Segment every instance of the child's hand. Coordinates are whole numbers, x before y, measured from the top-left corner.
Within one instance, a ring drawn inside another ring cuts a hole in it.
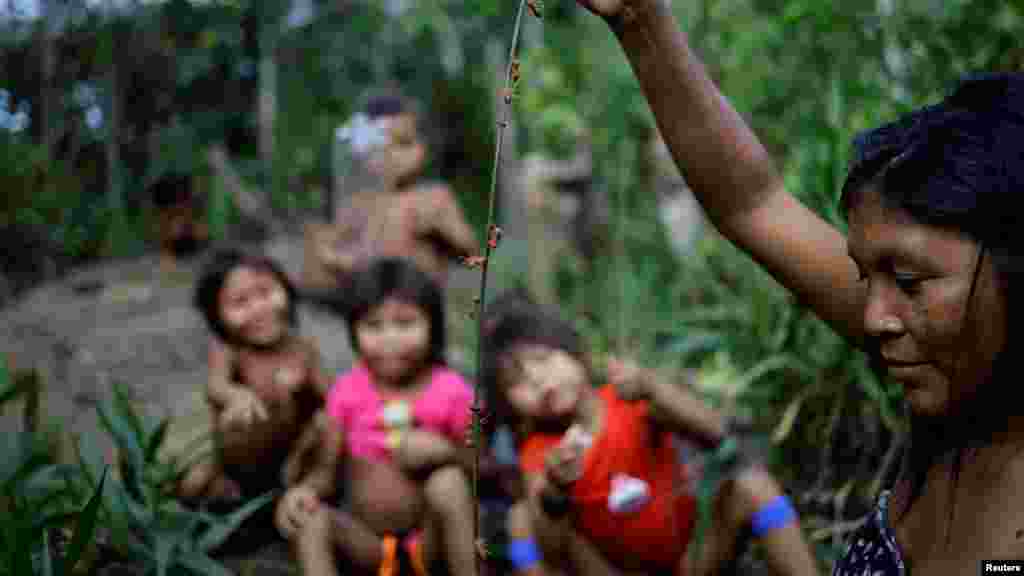
[[[545,472],[549,481],[559,488],[564,488],[572,484],[581,476],[583,455],[589,443],[587,437],[578,426],[573,426],[566,433],[562,441],[548,452],[545,464]]]
[[[650,370],[642,368],[633,361],[612,358],[608,363],[608,377],[620,398],[627,401],[636,401],[649,399],[651,395],[651,389],[655,379],[654,373]]]
[[[438,466],[455,458],[455,446],[447,439],[439,435],[423,430],[412,429],[403,433],[394,452],[395,461],[405,470],[409,472],[417,472]]]
[[[325,413],[321,409],[314,417],[311,423],[307,425],[303,432],[292,448],[281,470],[281,477],[284,486],[289,487],[299,482],[302,475],[305,471],[302,466],[307,463],[310,455],[315,455],[321,441],[327,425]]]
[[[221,421],[226,427],[244,429],[250,427],[253,423],[266,421],[268,417],[268,412],[263,402],[253,393],[247,389],[241,388],[233,392],[230,403],[226,407]]]
[[[278,529],[286,539],[291,539],[304,525],[321,504],[320,499],[312,489],[304,485],[299,485],[286,491],[276,510],[275,517],[275,523]]]

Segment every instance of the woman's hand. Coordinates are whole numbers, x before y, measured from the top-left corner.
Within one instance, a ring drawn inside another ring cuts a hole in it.
[[[645,12],[663,0],[577,0],[578,3],[593,13],[609,21],[624,18],[631,18],[640,13]]]

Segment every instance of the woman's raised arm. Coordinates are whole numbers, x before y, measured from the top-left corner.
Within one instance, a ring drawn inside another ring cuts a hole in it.
[[[857,345],[862,339],[863,294],[857,282],[858,275],[841,233],[787,192],[767,150],[710,79],[665,0],[577,0],[607,21],[624,49],[675,162],[711,221],[722,234],[748,253],[827,322]]]

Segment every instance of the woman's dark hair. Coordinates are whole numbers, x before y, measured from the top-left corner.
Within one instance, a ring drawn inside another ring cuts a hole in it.
[[[373,308],[392,297],[417,306],[426,312],[430,323],[430,338],[428,359],[431,363],[445,365],[446,321],[443,296],[437,283],[409,260],[396,258],[379,258],[371,261],[363,267],[354,272],[346,289],[347,293],[334,299],[331,309],[345,317],[350,339],[354,350],[358,353],[358,340],[356,336],[356,326]]]
[[[849,211],[867,185],[873,185],[887,204],[901,208],[922,223],[959,230],[977,241],[981,249],[968,298],[970,314],[978,313],[973,297],[984,258],[990,258],[1004,294],[1010,294],[1012,288],[1024,286],[1024,254],[1016,208],[1019,194],[1024,193],[1024,74],[990,74],[967,77],[943,102],[914,111],[897,121],[865,133],[855,138],[853,160],[842,194],[842,207]],[[1014,346],[1012,332],[996,359],[991,379],[970,399],[957,398],[955,388],[950,402],[957,404],[955,415],[941,420],[912,416],[910,446],[905,455],[902,476],[909,482],[911,503],[920,495],[928,469],[942,458],[953,456],[955,483],[965,452],[1005,425],[1005,418],[1020,405],[1016,396],[1022,392],[1007,377],[1012,374],[1011,350]],[[1024,317],[1024,308],[1006,299],[1008,327],[1017,326]],[[965,350],[973,349],[973,342],[981,335],[961,332]]]
[[[210,330],[223,341],[235,345],[252,346],[252,344],[241,340],[224,322],[221,316],[219,297],[228,276],[235,269],[244,267],[267,272],[274,276],[284,289],[287,295],[287,317],[290,326],[295,327],[298,323],[297,304],[298,295],[295,286],[281,268],[270,258],[263,255],[248,253],[238,249],[226,249],[214,254],[204,267],[197,284],[194,296],[194,305],[203,316]]]
[[[529,344],[540,345],[564,351],[581,362],[589,374],[591,373],[589,360],[577,331],[554,310],[536,305],[525,305],[520,301],[507,309],[506,313],[500,315],[490,331],[485,334],[481,381],[485,391],[485,397],[496,418],[490,418],[488,424],[495,426],[500,423],[505,423],[521,437],[521,421],[508,405],[500,376],[508,367],[508,357],[504,355],[518,345]],[[510,304],[515,302],[511,297],[506,302]]]

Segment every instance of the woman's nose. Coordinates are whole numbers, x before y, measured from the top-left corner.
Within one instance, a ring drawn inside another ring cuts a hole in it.
[[[866,335],[873,337],[881,337],[897,335],[903,332],[904,328],[902,320],[896,311],[896,304],[892,295],[881,282],[874,282],[869,286],[865,304],[863,325]]]

